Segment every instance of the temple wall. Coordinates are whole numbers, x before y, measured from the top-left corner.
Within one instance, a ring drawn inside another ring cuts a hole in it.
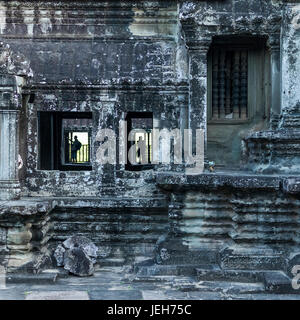
[[[174,256],[173,263],[217,263],[221,249],[227,246],[240,252],[223,258],[228,265],[240,257],[245,262],[242,268],[247,268],[248,250],[254,258],[252,268],[258,267],[262,256],[266,263],[266,268],[281,268],[286,255],[299,244],[299,179],[295,173],[299,173],[299,135],[295,135],[295,113],[289,118],[284,118],[299,102],[299,13],[299,5],[276,0],[170,1],[75,1],[0,1],[0,35],[1,39],[0,74],[4,75],[1,92],[3,98],[0,107],[0,124],[0,151],[6,151],[5,136],[11,139],[8,164],[0,157],[0,200],[9,200],[22,196],[27,198],[0,206],[1,251],[10,253],[12,269],[21,265],[23,261],[31,261],[33,248],[37,252],[47,251],[48,240],[59,241],[74,233],[89,235],[100,242],[107,236],[107,245],[112,251],[114,236],[124,252],[120,256],[126,256],[123,239],[134,234],[132,248],[143,258],[149,258],[154,250],[165,249],[163,240],[155,242],[162,237],[174,252],[181,251],[178,259]],[[184,165],[155,165],[154,169],[134,172],[126,170],[124,164],[102,165],[96,161],[97,148],[101,145],[96,138],[99,129],[109,128],[118,133],[120,119],[124,119],[128,111],[153,112],[154,128],[204,129],[207,148],[207,115],[208,79],[207,56],[215,37],[264,37],[270,60],[270,80],[265,85],[270,87],[270,96],[266,99],[258,121],[219,132],[226,144],[217,151],[222,156],[225,151],[233,154],[238,163],[244,155],[250,166],[238,167],[240,171],[214,172],[199,172],[194,176],[186,174]],[[91,171],[41,170],[39,166],[38,111],[93,112]],[[141,224],[132,223],[131,214],[116,211],[114,217],[109,210],[126,207],[147,209],[137,216]],[[289,125],[290,132],[266,130],[281,125],[280,119]],[[150,240],[143,248],[134,245],[143,237]],[[4,84],[9,78],[12,82],[8,99]],[[148,220],[149,208],[159,208],[158,213]],[[277,175],[278,167],[283,170],[287,177]],[[18,169],[19,153],[23,165]],[[5,121],[7,109],[12,114]],[[269,168],[273,160],[278,166]],[[261,253],[256,260],[256,250]],[[21,86],[19,76],[24,80]],[[125,230],[125,237],[119,234]],[[252,134],[248,141],[243,141]]]
[[[207,129],[206,105],[207,91],[207,53],[214,35],[255,35],[271,37],[280,23],[276,20],[281,7],[281,1],[245,1],[227,0],[222,2],[180,3],[173,1],[124,2],[120,1],[102,2],[61,1],[54,3],[46,1],[33,6],[31,1],[13,2],[1,1],[2,13],[0,23],[0,33],[13,52],[21,55],[30,62],[32,75],[23,89],[24,95],[34,95],[34,100],[28,99],[20,120],[23,125],[20,139],[21,153],[24,163],[21,176],[23,195],[40,196],[96,196],[102,194],[114,194],[150,196],[159,192],[155,185],[153,171],[129,172],[121,165],[103,167],[96,162],[96,151],[100,144],[94,141],[99,128],[111,128],[117,133],[119,129],[118,121],[124,118],[127,111],[153,111],[154,128],[200,128]],[[93,137],[92,171],[79,172],[39,170],[37,111],[54,111],[93,112]],[[241,141],[249,132],[256,131],[267,125],[266,120],[262,120],[262,111],[254,122],[239,126],[209,127],[208,133],[224,131],[221,151],[209,148],[208,155],[218,152],[233,153],[223,161],[226,166],[237,165],[241,161],[242,146]],[[203,41],[200,51],[191,49],[189,29],[185,25],[190,16],[197,25],[197,41]],[[167,165],[155,165],[155,171],[181,170],[181,168]],[[270,105],[265,105],[266,114],[270,111]],[[226,134],[229,138],[223,141]]]
[[[300,70],[300,60],[299,56],[300,48],[300,5],[296,3],[287,5],[284,14],[284,20],[282,36],[282,44],[283,48],[282,55],[282,108],[287,110],[296,106],[300,101],[300,84],[297,80]]]
[[[1,1],[0,35],[13,51],[22,55],[29,60],[33,75],[23,92],[28,95],[34,94],[34,103],[29,101],[20,119],[23,124],[20,142],[23,147],[21,154],[24,159],[24,165],[22,177],[23,195],[40,196],[95,196],[101,194],[115,194],[117,187],[124,196],[141,195],[152,195],[155,190],[152,171],[135,173],[126,172],[122,166],[104,167],[96,162],[96,151],[100,143],[94,142],[93,147],[92,162],[93,170],[82,172],[66,172],[39,170],[38,132],[37,111],[54,111],[93,112],[93,128],[92,137],[94,141],[99,128],[111,128],[117,133],[119,129],[119,120],[124,118],[127,111],[152,111],[156,128],[180,128],[182,120],[186,117],[187,99],[187,58],[177,21],[178,15],[176,2],[124,2],[120,1],[104,2],[59,1],[55,3],[45,2],[33,6],[31,1],[13,2]]]

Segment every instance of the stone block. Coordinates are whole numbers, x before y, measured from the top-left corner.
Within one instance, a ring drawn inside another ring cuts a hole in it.
[[[0,246],[3,245],[5,245],[7,240],[7,229],[5,228],[1,228],[0,226]]]
[[[8,248],[12,247],[15,245],[22,245],[27,246],[29,243],[32,237],[32,234],[30,230],[31,226],[31,224],[27,224],[26,226],[19,228],[10,228],[8,229],[7,238],[7,242]]]
[[[264,284],[267,291],[274,293],[290,293],[299,294],[299,291],[296,290],[292,288],[292,284],[291,280],[284,272],[280,271],[268,271],[270,272],[265,272],[263,276],[264,278]]]

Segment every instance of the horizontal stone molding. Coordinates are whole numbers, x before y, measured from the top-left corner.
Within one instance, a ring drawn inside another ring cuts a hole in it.
[[[245,190],[257,189],[260,190],[280,190],[282,178],[279,176],[248,174],[237,172],[230,172],[226,173],[212,173],[214,174],[205,173],[194,175],[190,175],[170,173],[157,173],[156,180],[157,185],[168,190],[185,190],[201,188],[219,188],[228,187],[236,189]]]
[[[100,94],[106,94],[105,91],[136,91],[140,92],[151,91],[176,91],[188,92],[189,88],[188,87],[188,83],[178,83],[162,85],[152,86],[147,83],[145,84],[98,84],[88,84],[90,85],[83,84],[79,84],[73,85],[69,84],[63,85],[65,84],[33,84],[29,86],[24,87],[22,91],[24,94],[28,94],[33,93],[36,91],[51,91],[60,90],[71,91],[75,90],[82,91],[96,91]]]

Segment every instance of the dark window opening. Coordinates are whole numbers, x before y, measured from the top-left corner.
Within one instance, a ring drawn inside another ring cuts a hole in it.
[[[263,36],[217,36],[213,38],[212,44],[208,54],[207,83],[207,145],[206,156],[209,161],[214,161],[218,168],[235,169],[240,169],[243,151],[242,148],[242,139],[252,130],[257,130],[254,128],[267,128],[270,111],[271,94],[270,59],[270,52],[267,45],[267,37]]]
[[[43,170],[91,170],[91,145],[92,123],[92,113],[88,113],[82,112],[78,113],[72,112],[38,112],[39,126],[39,147],[40,169]]]
[[[128,134],[132,133],[134,141],[128,141],[128,154],[132,146],[135,146],[135,164],[131,164],[128,160],[128,164],[126,166],[126,170],[135,171],[145,170],[154,168],[151,163],[152,159],[152,141],[153,119],[153,114],[150,112],[128,112],[126,117]],[[139,142],[144,142],[141,144],[145,146],[145,150],[141,151],[139,147]]]
[[[267,76],[264,72],[265,67],[264,63],[268,63],[266,49],[266,39],[263,37],[215,37],[208,56],[208,100],[209,120],[214,121],[246,121],[250,119],[256,111],[254,105],[262,99],[262,85],[259,83],[267,80]]]
[[[248,95],[248,51],[246,50],[222,49],[224,50],[214,49],[212,57],[212,119],[247,119],[248,113],[248,103],[247,99]]]

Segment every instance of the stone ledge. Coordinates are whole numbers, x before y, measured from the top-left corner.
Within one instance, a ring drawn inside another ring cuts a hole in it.
[[[18,273],[11,273],[7,276],[6,281],[7,284],[24,284],[26,283],[36,285],[48,284],[50,285],[55,283],[57,279],[59,272],[60,271],[52,270],[46,270],[39,274]]]
[[[195,175],[178,174],[176,173],[166,172],[156,174],[156,181],[157,185],[166,190],[188,190],[207,187],[211,188],[228,187],[239,189],[252,189],[275,190],[280,190],[282,181],[284,176],[272,175],[260,175],[247,173],[233,172],[207,173],[203,173]]]
[[[161,208],[167,208],[167,201],[166,197],[133,198],[123,197],[77,197],[34,197],[26,198],[24,197],[19,200],[7,201],[0,201],[0,215],[12,214],[13,215],[19,214],[23,216],[28,216],[40,213],[47,213],[56,207],[73,208],[112,208],[133,207],[142,208],[151,206]]]
[[[80,198],[76,197],[63,197],[61,198],[41,198],[43,199],[51,201],[52,207],[77,208],[119,208],[132,207],[141,208],[148,207],[167,208],[167,202],[166,197],[136,198],[120,197],[84,197]],[[33,199],[38,199],[37,197]]]
[[[286,141],[293,140],[291,141],[299,140],[300,136],[300,130],[298,129],[289,128],[285,129],[275,130],[263,131],[255,132],[244,139],[247,140],[262,140],[273,141],[277,143],[279,142],[277,141]]]
[[[45,213],[49,212],[52,208],[50,201],[49,201],[42,199],[37,200],[21,199],[22,200],[6,201],[0,201],[0,216],[7,215],[16,215],[18,214],[22,216],[29,216],[34,215],[40,213]]]

